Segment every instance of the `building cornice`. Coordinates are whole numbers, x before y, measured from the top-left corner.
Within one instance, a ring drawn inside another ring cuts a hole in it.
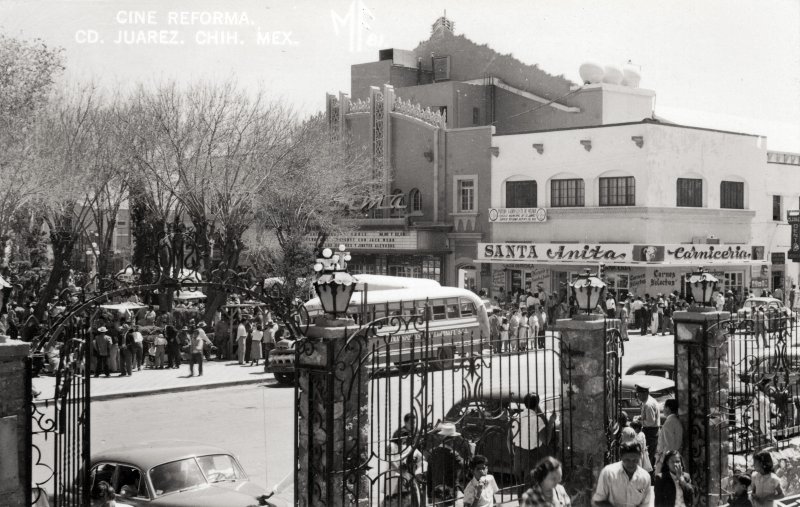
[[[607,207],[551,207],[547,208],[548,219],[556,220],[560,218],[568,219],[595,220],[602,220],[617,216],[633,218],[668,218],[672,217],[685,219],[695,217],[706,219],[712,218],[719,221],[737,223],[754,218],[756,214],[755,210],[677,207],[645,207],[633,206]]]

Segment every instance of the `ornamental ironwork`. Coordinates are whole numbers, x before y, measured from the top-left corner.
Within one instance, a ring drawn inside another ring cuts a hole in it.
[[[410,99],[404,102],[401,97],[397,97],[392,107],[392,112],[418,120],[430,126],[438,128],[445,128],[446,122],[446,113],[432,110],[428,107],[424,108],[418,103],[412,103]]]

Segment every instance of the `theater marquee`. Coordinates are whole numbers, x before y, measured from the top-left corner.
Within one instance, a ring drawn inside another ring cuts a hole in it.
[[[765,262],[764,246],[740,245],[681,244],[655,245],[612,244],[498,243],[478,243],[477,261],[482,262],[507,264],[512,263],[528,264],[533,263],[574,263],[578,264],[593,263],[636,265],[659,264],[745,264]]]

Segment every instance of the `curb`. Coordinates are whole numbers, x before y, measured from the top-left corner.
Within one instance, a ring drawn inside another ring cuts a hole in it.
[[[278,385],[277,381],[273,379],[262,378],[252,379],[218,382],[206,384],[200,384],[144,390],[110,393],[90,396],[90,402],[114,400],[115,399],[139,397],[151,395],[176,393],[236,386],[245,385],[259,384],[263,383],[271,385]],[[42,405],[54,399],[52,398],[34,400],[33,405]]]

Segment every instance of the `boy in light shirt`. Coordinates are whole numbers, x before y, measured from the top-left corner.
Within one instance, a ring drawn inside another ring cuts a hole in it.
[[[464,507],[490,507],[494,506],[494,495],[500,490],[493,476],[488,473],[488,462],[487,458],[481,455],[475,455],[470,462],[470,467],[473,477],[467,485],[464,491],[463,503]]]

